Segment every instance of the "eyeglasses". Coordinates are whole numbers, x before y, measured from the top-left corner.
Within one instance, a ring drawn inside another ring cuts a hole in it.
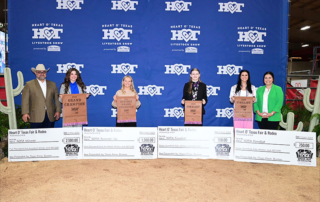
[[[46,74],[48,72],[44,71],[39,72],[41,71],[36,71],[37,74]]]

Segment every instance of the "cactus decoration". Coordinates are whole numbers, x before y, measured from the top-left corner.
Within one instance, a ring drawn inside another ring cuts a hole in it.
[[[280,125],[283,129],[284,128],[288,131],[294,131],[294,114],[293,112],[289,112],[287,115],[287,122],[286,124],[283,120],[283,116],[281,113],[281,120]],[[295,131],[302,131],[303,127],[303,123],[300,121],[298,124],[298,125]]]
[[[17,125],[15,108],[14,97],[18,95],[19,95],[23,88],[23,85],[24,81],[22,73],[19,70],[17,73],[18,80],[18,84],[17,88],[13,89],[12,84],[11,69],[9,68],[5,68],[4,71],[5,86],[7,101],[7,107],[3,106],[1,102],[0,103],[0,111],[6,114],[8,114],[9,122],[9,128],[12,129],[17,129]]]
[[[310,95],[311,89],[309,88],[306,89],[304,95],[303,99],[303,103],[305,107],[308,111],[312,112],[312,115],[317,114],[317,113],[320,114],[320,77],[319,75],[319,79],[316,93],[314,103],[314,105],[310,104]],[[315,126],[319,124],[319,120],[318,118],[314,116],[310,122],[309,129],[309,130],[307,131],[312,132]]]

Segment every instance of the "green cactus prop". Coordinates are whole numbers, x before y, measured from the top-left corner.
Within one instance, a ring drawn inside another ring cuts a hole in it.
[[[283,116],[281,113],[281,119],[280,126],[288,131],[294,131],[294,114],[293,112],[289,112],[287,115],[287,122],[286,124],[283,120]],[[298,125],[295,131],[302,131],[303,127],[303,123],[300,121],[298,124]]]
[[[17,129],[17,125],[15,108],[14,97],[18,95],[19,95],[23,88],[23,85],[24,81],[22,73],[19,70],[17,74],[18,80],[18,84],[17,88],[13,89],[12,84],[11,69],[9,68],[5,68],[4,71],[5,86],[7,101],[7,107],[3,106],[1,102],[0,103],[0,111],[6,114],[8,114],[9,122],[9,128],[12,129]]]
[[[304,95],[303,99],[303,103],[305,107],[308,111],[312,112],[312,115],[319,113],[320,113],[320,77],[319,75],[319,79],[316,93],[314,103],[314,105],[310,104],[310,95],[311,89],[309,88],[306,89]],[[310,122],[309,129],[309,130],[307,131],[312,132],[315,126],[319,124],[319,120],[318,118],[314,116]]]

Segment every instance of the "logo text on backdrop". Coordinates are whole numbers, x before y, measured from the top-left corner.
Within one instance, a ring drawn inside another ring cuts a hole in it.
[[[138,5],[138,1],[124,0],[120,0],[122,1],[111,1],[113,6],[111,9],[112,10],[124,10],[125,12],[129,10],[136,10],[135,5]]]
[[[74,9],[81,9],[80,4],[83,4],[84,2],[84,0],[56,0],[56,1],[58,4],[56,8],[57,9],[69,9],[71,11]]]
[[[107,90],[107,86],[91,85],[86,87],[88,88],[86,89],[87,93],[91,93],[93,96],[100,95],[104,95],[104,94],[103,90]]]
[[[229,64],[224,66],[220,65],[217,66],[218,70],[217,74],[222,74],[231,76],[234,75],[239,75],[240,71],[244,68],[241,66],[237,66],[233,64],[231,65]]]
[[[180,117],[184,117],[184,112],[182,107],[176,107],[172,108],[164,108],[165,113],[164,117],[176,117],[178,120]]]
[[[52,27],[45,27],[41,29],[32,29],[34,34],[32,38],[35,39],[47,39],[49,42],[52,39],[60,39],[59,33],[63,33],[63,29],[56,29]]]
[[[78,70],[80,74],[81,72],[80,68],[84,68],[84,64],[68,63],[64,64],[57,64],[58,69],[57,73],[66,73],[70,68],[74,68]]]
[[[232,14],[235,12],[242,12],[241,7],[244,7],[244,4],[242,3],[233,2],[230,2],[226,3],[218,3],[220,7],[218,11],[219,12],[230,12]]]
[[[138,65],[134,64],[124,63],[120,63],[122,64],[111,64],[112,68],[112,69],[111,73],[114,74],[116,73],[121,74],[127,75],[128,73],[133,74],[137,73],[133,70],[136,68],[138,68]]]
[[[217,96],[218,95],[217,90],[221,91],[220,90],[220,87],[215,87],[211,85],[207,85],[207,95],[208,97],[212,95],[213,96]]]
[[[165,74],[177,74],[179,76],[181,74],[188,74],[188,69],[192,68],[191,67],[190,65],[176,64],[172,65],[165,65],[166,69]]]
[[[253,26],[245,26],[243,27],[237,27],[238,38],[237,41],[237,48],[240,50],[237,52],[243,53],[260,54],[264,54],[264,52],[263,48],[266,48],[265,41],[265,40],[267,36],[267,28],[263,27]]]
[[[164,90],[164,86],[149,85],[147,86],[138,86],[139,90],[138,96],[139,95],[150,95],[151,97],[155,95],[162,95],[161,90]]]
[[[178,11],[180,13],[182,11],[189,11],[188,5],[189,6],[193,5],[192,4],[192,2],[176,1],[172,2],[165,2],[167,6],[165,10],[166,11]]]
[[[233,117],[234,113],[234,108],[226,108],[224,109],[216,109],[217,113],[216,117],[220,117],[224,118],[227,117],[229,119]]]
[[[200,43],[197,43],[199,35],[201,34],[200,30],[200,26],[194,25],[172,25],[170,26],[171,30],[171,37],[170,39],[171,41],[170,45],[181,49],[172,49],[172,51],[184,51],[187,53],[197,53],[199,49],[195,48],[200,46]]]
[[[61,39],[61,35],[63,32],[63,24],[53,23],[36,23],[31,25],[33,34],[32,37],[32,44],[33,50],[41,50],[56,51],[60,51],[60,46],[57,45],[61,45],[64,43],[59,39]],[[53,40],[55,41],[50,41]]]
[[[124,24],[103,24],[102,27],[103,36],[102,37],[102,45],[104,46],[108,46],[103,48],[104,51],[109,51],[126,52],[130,52],[130,47],[132,44],[130,37],[133,32],[132,25]]]

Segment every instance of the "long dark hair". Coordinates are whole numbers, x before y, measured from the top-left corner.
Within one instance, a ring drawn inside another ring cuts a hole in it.
[[[248,70],[241,70],[239,74],[237,85],[235,93],[239,92],[241,89],[241,75],[244,71],[245,72],[248,74],[247,86],[246,88],[250,94],[252,94],[251,83],[250,78],[250,74]]]
[[[76,83],[78,84],[84,93],[85,93],[85,89],[86,87],[82,80],[82,79],[79,72],[76,68],[70,68],[67,72],[63,83],[60,85],[63,85],[64,83],[65,87],[64,94],[67,94],[70,84],[70,76],[72,71],[75,71],[77,75]]]
[[[271,83],[274,83],[274,76],[273,72],[269,71],[265,73],[263,77],[263,82],[264,84],[264,79],[267,74],[271,75],[273,79],[273,82]]]
[[[192,87],[192,77],[190,76],[189,84],[189,88],[188,91],[189,95],[191,95]],[[195,68],[193,68],[190,72],[190,75],[191,75],[192,72],[194,71],[198,71],[199,73],[200,75],[200,73],[199,69]],[[202,82],[200,79],[200,76],[199,78],[199,82],[203,83]]]

